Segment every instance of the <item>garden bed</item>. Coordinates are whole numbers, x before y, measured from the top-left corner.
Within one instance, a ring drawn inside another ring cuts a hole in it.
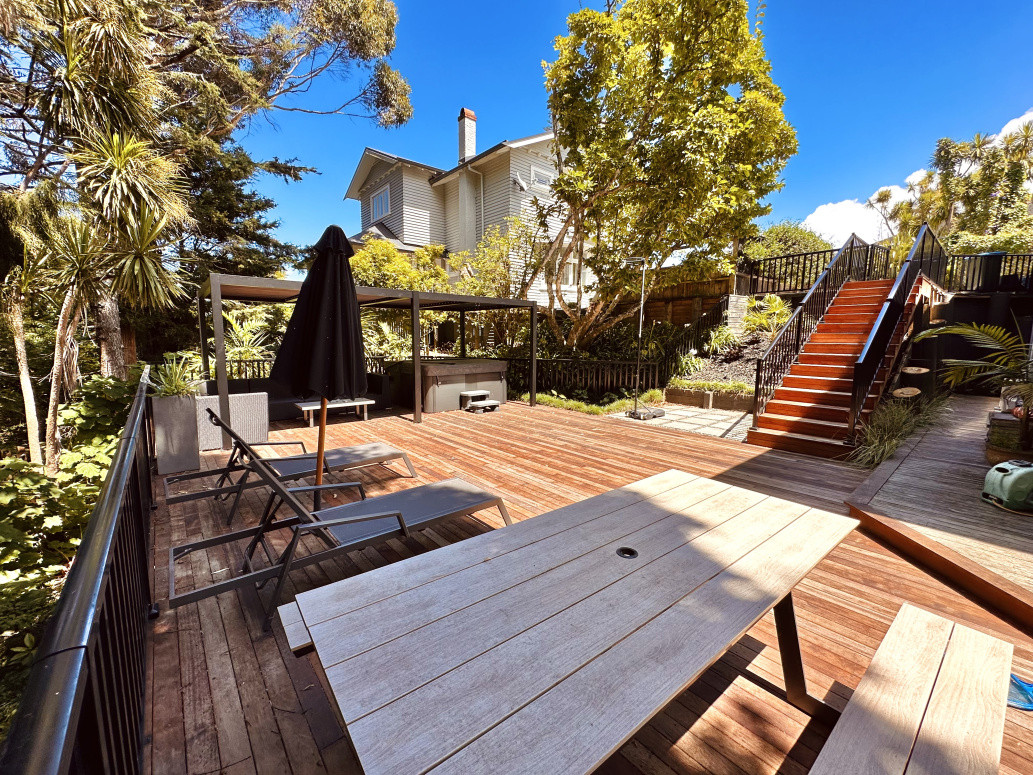
[[[668,387],[666,391],[666,400],[671,403],[695,407],[710,408],[734,411],[751,412],[753,405],[753,395],[722,391]]]
[[[743,336],[741,344],[708,358],[702,368],[690,375],[690,379],[712,382],[743,382],[753,386],[756,378],[756,361],[762,357],[770,343],[770,338],[756,334],[748,334]]]

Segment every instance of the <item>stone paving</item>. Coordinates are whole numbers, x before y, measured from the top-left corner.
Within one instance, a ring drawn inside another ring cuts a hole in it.
[[[624,414],[609,415],[615,418],[633,422],[640,422],[716,437],[745,442],[746,433],[752,422],[752,414],[740,412],[686,406],[678,404],[664,404],[665,417],[643,421],[630,419]]]

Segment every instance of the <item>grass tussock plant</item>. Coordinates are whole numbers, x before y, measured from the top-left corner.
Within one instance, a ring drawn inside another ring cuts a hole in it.
[[[701,380],[692,380],[674,376],[669,382],[667,387],[671,388],[696,391],[708,391],[718,393],[741,396],[754,395],[754,386],[740,381],[725,382]]]
[[[538,393],[537,402],[552,407],[594,415],[604,415],[624,412],[634,408],[635,403],[633,398],[623,398],[604,404],[598,404],[567,398],[560,395]],[[639,400],[639,404],[646,405],[658,405],[664,403],[664,391],[659,389],[653,389],[643,393]],[[519,399],[525,402],[529,400],[529,393],[524,393]]]
[[[879,404],[864,423],[859,424],[857,445],[850,456],[851,460],[867,468],[874,468],[892,456],[904,441],[915,432],[932,424],[945,409],[946,395],[938,395],[931,398],[915,401],[892,399]]]

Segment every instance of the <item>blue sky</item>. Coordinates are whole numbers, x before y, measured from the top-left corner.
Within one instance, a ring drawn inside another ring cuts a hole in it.
[[[769,199],[774,210],[767,220],[804,219],[837,241],[855,227],[862,236],[877,227],[859,204],[881,186],[904,185],[907,176],[927,164],[937,137],[965,139],[977,132],[994,133],[1033,108],[1033,74],[1027,60],[1030,0],[985,0],[981,3],[915,0],[832,2],[825,0],[770,0],[764,21],[765,41],[775,80],[786,94],[785,113],[798,132],[799,150],[784,171],[785,189]],[[342,199],[363,147],[371,146],[441,167],[453,166],[457,156],[456,122],[460,107],[471,107],[478,115],[478,149],[542,131],[548,124],[541,61],[553,59],[553,39],[565,32],[565,17],[581,5],[574,0],[526,0],[520,3],[398,0],[398,44],[391,61],[411,83],[414,118],[402,129],[383,130],[361,119],[278,112],[252,125],[240,141],[258,158],[291,157],[322,172],[299,183],[283,184],[266,176],[257,187],[276,200],[280,239],[310,245],[329,223],[339,223],[350,235],[359,229],[358,203]],[[325,79],[291,105],[324,108],[356,91],[347,80]]]

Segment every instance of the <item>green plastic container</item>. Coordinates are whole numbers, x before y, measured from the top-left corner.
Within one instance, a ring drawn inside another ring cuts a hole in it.
[[[983,501],[1011,510],[1033,512],[1033,463],[1022,460],[1010,460],[993,467],[986,475],[982,495]]]

